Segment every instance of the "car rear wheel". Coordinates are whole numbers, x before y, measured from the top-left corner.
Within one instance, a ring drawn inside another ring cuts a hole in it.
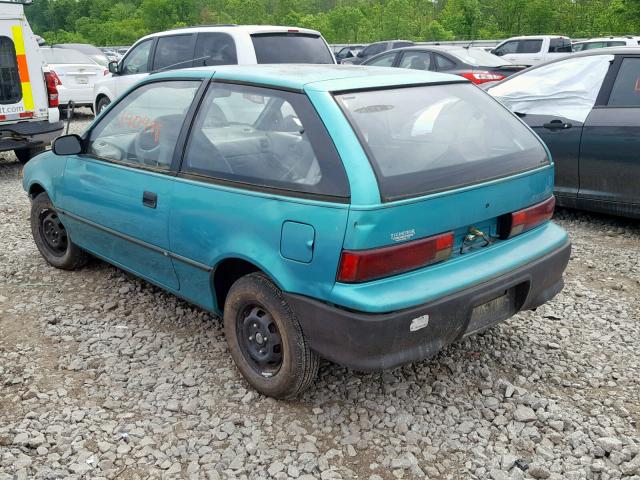
[[[97,103],[96,110],[97,108],[97,112],[95,112],[96,115],[101,113],[111,102],[110,102],[109,98],[105,97],[102,97]]]
[[[40,145],[28,148],[20,149],[13,150],[20,163],[25,164],[32,158],[38,154],[44,151],[45,149],[44,145]]]
[[[57,268],[68,270],[74,270],[86,264],[89,255],[72,242],[67,232],[51,202],[47,194],[43,192],[37,195],[32,202],[31,211],[31,229],[34,240],[39,251],[48,263]]]
[[[317,376],[319,361],[318,356],[310,350],[296,316],[279,289],[261,273],[252,273],[241,278],[234,283],[227,296],[224,308],[224,328],[231,355],[241,373],[254,389],[265,395],[277,398],[290,398],[296,396],[306,389]]]

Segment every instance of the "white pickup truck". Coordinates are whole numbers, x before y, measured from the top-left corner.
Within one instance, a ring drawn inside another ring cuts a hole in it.
[[[536,65],[572,53],[572,47],[569,37],[558,36],[538,35],[540,36],[527,36],[513,37],[503,41],[490,51],[495,55],[499,56],[515,64],[530,66]]]
[[[35,36],[31,30],[23,11],[23,4],[29,4],[29,0],[0,0],[0,151],[14,150],[19,161],[25,163],[32,157],[43,150],[55,138],[62,132],[63,124],[59,120],[57,78],[46,66]]]

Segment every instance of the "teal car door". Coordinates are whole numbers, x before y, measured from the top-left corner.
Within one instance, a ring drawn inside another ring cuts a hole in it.
[[[63,196],[61,204],[65,223],[76,243],[93,253],[154,282],[174,290],[180,289],[169,255],[168,223],[173,186],[172,164],[178,136],[186,115],[201,84],[199,81],[165,81],[146,83],[131,92],[98,120],[85,137],[84,154],[68,157],[63,180]]]
[[[217,298],[212,298],[211,271],[230,258],[246,261],[267,273],[284,290],[327,299],[333,286],[349,209],[349,184],[340,158],[318,115],[305,94],[252,86],[215,82],[207,90],[193,124],[179,174],[174,187],[170,225],[170,241],[174,254],[173,261],[181,283],[181,294],[197,303],[221,311],[223,306]]]

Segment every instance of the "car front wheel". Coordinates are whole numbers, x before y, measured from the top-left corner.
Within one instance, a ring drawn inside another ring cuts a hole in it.
[[[102,97],[97,103],[96,107],[97,111],[98,112],[95,112],[96,115],[101,113],[111,102],[110,102],[109,98],[105,97]]]
[[[227,296],[224,308],[224,328],[231,355],[241,373],[254,389],[265,395],[277,398],[290,398],[296,396],[309,387],[318,374],[319,357],[310,350],[295,314],[278,288],[265,275],[258,273],[252,273],[241,278],[234,283]]]
[[[84,265],[89,258],[88,254],[72,242],[65,227],[62,223],[59,216],[47,194],[43,192],[34,197],[31,207],[31,230],[37,248],[48,263],[57,268],[67,270],[74,270]]]

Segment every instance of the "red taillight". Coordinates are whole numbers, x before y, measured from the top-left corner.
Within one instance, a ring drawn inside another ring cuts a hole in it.
[[[468,72],[460,73],[459,75],[469,80],[475,84],[480,84],[493,81],[499,81],[505,78],[505,76],[500,74],[483,71]]]
[[[57,86],[62,84],[59,78],[55,72],[51,71],[49,72],[45,72],[45,78],[47,87],[48,99],[49,107],[59,107],[59,102]]]
[[[363,282],[394,275],[413,270],[445,260],[450,257],[453,249],[454,239],[453,231],[398,245],[367,250],[353,251],[346,250],[342,252],[337,277],[337,282],[352,283]]]
[[[501,230],[501,238],[510,238],[533,228],[551,219],[553,215],[555,206],[555,197],[553,196],[543,202],[513,213],[504,217]]]
[[[297,29],[288,29],[287,31],[290,33],[299,33],[299,30]]]

